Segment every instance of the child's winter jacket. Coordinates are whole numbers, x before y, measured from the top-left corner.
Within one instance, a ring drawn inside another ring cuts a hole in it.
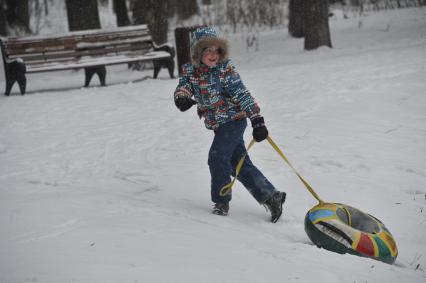
[[[187,64],[183,66],[183,74],[181,78],[174,94],[175,98],[186,96],[191,97],[197,102],[198,108],[198,113],[205,118],[205,126],[209,129],[214,129],[223,124],[233,120],[238,120],[248,118],[253,119],[259,117],[259,108],[250,93],[246,88],[230,60],[228,59],[211,68],[203,64],[197,67],[192,64]]]
[[[198,28],[194,33],[192,39],[192,63],[182,66],[183,73],[174,94],[175,101],[180,97],[194,98],[197,103],[199,116],[205,118],[205,124],[208,129],[215,129],[221,125],[230,121],[244,119],[247,117],[252,120],[261,117],[259,113],[260,109],[248,90],[247,90],[235,68],[228,58],[228,42],[223,38],[219,37],[218,33],[212,27]],[[212,46],[219,47],[221,57],[218,64],[214,67],[209,67],[201,62],[202,55],[205,49]]]

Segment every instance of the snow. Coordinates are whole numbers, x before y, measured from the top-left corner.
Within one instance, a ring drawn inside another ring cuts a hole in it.
[[[227,34],[232,46],[231,54],[246,84],[260,104],[271,135],[298,171],[306,178],[323,200],[348,204],[376,216],[385,223],[396,239],[400,253],[394,265],[351,255],[340,255],[315,247],[305,234],[303,220],[307,211],[317,203],[288,167],[266,142],[256,144],[250,152],[252,159],[277,188],[288,192],[285,212],[277,224],[270,223],[268,214],[238,183],[234,188],[229,217],[211,215],[207,155],[212,136],[197,117],[194,109],[182,114],[173,106],[172,95],[178,79],[170,79],[164,68],[158,80],[148,79],[152,71],[134,72],[121,65],[108,68],[107,87],[82,88],[83,72],[69,71],[28,75],[28,95],[19,96],[16,85],[10,97],[0,97],[0,283],[33,282],[270,282],[426,282],[426,214],[425,163],[426,157],[426,8],[387,11],[344,20],[339,16],[330,19],[333,49],[323,48],[310,52],[303,51],[303,40],[291,39],[285,30],[267,30],[259,33],[259,51],[247,50],[242,35]],[[246,142],[250,140],[251,130],[246,130]]]

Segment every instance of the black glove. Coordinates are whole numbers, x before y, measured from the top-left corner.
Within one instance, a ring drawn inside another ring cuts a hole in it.
[[[268,137],[268,131],[265,125],[263,117],[258,117],[251,120],[251,121],[253,129],[253,137],[256,142],[260,142],[264,140]]]
[[[192,99],[187,97],[179,97],[175,99],[175,104],[180,111],[185,111],[189,109],[197,102]]]

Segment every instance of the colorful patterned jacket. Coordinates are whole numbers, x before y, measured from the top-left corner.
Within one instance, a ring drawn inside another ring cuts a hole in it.
[[[244,85],[234,66],[228,58],[213,67],[209,67],[203,64],[196,66],[192,64],[187,64],[182,67],[183,72],[178,85],[174,93],[174,98],[183,97],[188,97],[192,98],[197,102],[198,112],[201,116],[205,118],[205,127],[213,130],[223,124],[233,120],[239,120],[247,118],[253,119],[261,116],[259,107],[250,93]]]

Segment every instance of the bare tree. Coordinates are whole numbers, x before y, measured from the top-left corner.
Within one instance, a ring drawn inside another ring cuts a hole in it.
[[[234,34],[236,31],[239,20],[237,7],[239,7],[236,5],[238,4],[233,1],[227,1],[226,4],[226,16],[233,29]]]
[[[6,0],[6,6],[7,8],[5,12],[7,24],[11,27],[17,29],[19,33],[30,33],[31,31],[29,25],[29,7],[28,0]]]
[[[101,28],[100,20],[99,15],[98,8],[98,4],[97,0],[66,0],[66,4],[68,19],[69,30],[71,31],[93,29],[97,29]]]
[[[49,12],[47,0],[44,0],[45,14],[46,15],[48,15]]]
[[[327,46],[332,47],[328,21],[328,0],[304,0],[304,8],[305,12],[304,19],[304,27],[305,35],[304,50],[310,50],[315,49],[321,46]]]
[[[117,20],[117,26],[126,26],[130,25],[130,20],[128,14],[128,10],[126,4],[126,0],[113,0],[114,10]]]
[[[6,25],[7,27],[6,14],[6,9],[5,2],[4,0],[0,0],[0,36],[7,36],[7,30]]]
[[[180,1],[174,0],[176,3],[176,11],[180,19],[187,19],[192,16],[198,12],[198,9],[197,0],[188,0]]]
[[[36,34],[37,34],[41,31],[43,21],[45,21],[49,13],[49,2],[56,1],[54,0],[31,0],[30,2],[29,0],[30,8],[29,6],[30,12],[30,17],[32,20],[32,32]]]
[[[163,1],[153,0],[135,0],[133,7],[133,18],[134,24],[148,24],[152,34],[153,41],[157,44],[161,44],[167,42],[168,22],[168,15],[167,11],[168,7],[168,1],[164,0]]]
[[[304,0],[289,0],[289,19],[288,30],[290,35],[296,38],[301,38],[305,36],[304,29],[304,8],[303,4]]]
[[[224,22],[228,23],[232,28],[235,33],[238,28],[246,28],[251,31],[255,30],[263,26],[269,26],[270,28],[281,25],[285,22],[285,4],[287,0],[227,0],[223,6],[224,11],[223,14],[226,20]]]

